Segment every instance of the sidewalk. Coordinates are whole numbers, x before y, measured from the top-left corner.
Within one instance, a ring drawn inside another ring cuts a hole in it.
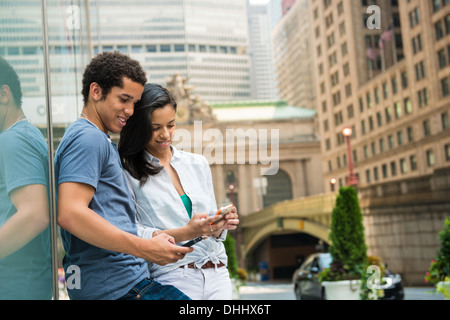
[[[239,288],[240,298],[242,300],[295,300],[292,283],[285,281],[265,281],[263,282],[248,282],[246,285]],[[405,296],[405,300],[444,300],[442,294],[435,294],[432,287],[404,287]]]

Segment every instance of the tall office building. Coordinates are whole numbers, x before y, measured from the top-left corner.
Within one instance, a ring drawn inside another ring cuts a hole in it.
[[[194,88],[193,93],[208,101],[239,100],[251,98],[249,42],[248,37],[247,4],[245,0],[213,0],[195,1],[191,0],[159,1],[134,0],[124,5],[124,1],[110,1],[98,0],[91,2],[91,26],[94,51],[115,50],[128,53],[134,58],[140,61],[148,73],[150,81],[164,85],[168,76],[178,73],[186,77]],[[123,14],[126,9],[127,15]]]
[[[311,30],[311,25],[309,17],[309,0],[298,0],[294,4],[286,13],[278,23],[272,32],[272,40],[274,51],[274,63],[276,70],[276,77],[278,93],[281,99],[285,100],[292,105],[312,109],[316,108],[316,102],[315,85],[313,67],[313,57],[314,53],[312,45]]]
[[[269,25],[270,30],[273,30],[276,25],[281,18],[282,16],[282,0],[268,0],[270,1],[266,4],[268,9]]]
[[[250,4],[248,9],[249,19],[249,32],[250,44],[251,66],[252,99],[277,99],[277,88],[275,80],[275,69],[273,61],[273,54],[271,38],[271,32],[269,23],[268,6],[264,5],[252,5]]]
[[[450,187],[450,128],[449,123],[450,101],[450,4],[446,1],[375,1],[380,10],[368,11],[370,1],[343,0],[339,1],[311,1],[310,17],[312,25],[315,60],[313,67],[317,80],[317,110],[319,114],[323,161],[324,182],[327,189],[331,190],[330,179],[337,179],[337,187],[345,185],[350,174],[349,167],[348,145],[342,131],[346,127],[351,127],[350,152],[358,182],[357,186],[364,211],[366,226],[366,237],[371,253],[379,256],[389,263],[391,269],[403,273],[408,284],[423,284],[423,277],[437,248],[436,235],[450,209],[448,194]]]
[[[208,0],[200,1],[186,0],[158,1],[136,0],[124,2],[115,0],[67,1],[47,0],[48,17],[48,36],[55,122],[69,123],[77,118],[82,106],[81,93],[81,77],[85,66],[93,55],[99,52],[117,50],[123,52],[140,61],[147,73],[150,81],[164,85],[168,76],[179,74],[185,76],[193,87],[193,94],[198,95],[208,102],[251,99],[250,64],[247,7],[247,0]],[[27,112],[34,123],[45,123],[43,96],[45,91],[43,70],[37,70],[36,65],[43,64],[42,28],[40,4],[30,0],[25,0],[18,3],[1,2],[0,7],[0,55],[5,57],[17,70],[22,79],[24,94],[28,106],[32,105]],[[9,10],[10,6],[16,9]]]

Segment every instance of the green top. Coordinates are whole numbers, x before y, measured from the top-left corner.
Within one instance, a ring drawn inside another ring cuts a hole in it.
[[[189,197],[185,194],[184,194],[180,196],[183,203],[187,211],[190,218],[191,218],[192,212],[192,203]]]

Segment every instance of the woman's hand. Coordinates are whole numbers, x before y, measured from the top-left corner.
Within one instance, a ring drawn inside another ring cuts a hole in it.
[[[233,207],[230,213],[225,216],[225,222],[222,228],[224,230],[234,230],[236,229],[238,224],[239,224],[239,216],[238,216],[236,207]]]
[[[199,236],[210,236],[213,232],[212,230],[216,230],[222,227],[225,223],[225,221],[221,221],[214,225],[214,221],[215,222],[223,218],[219,215],[209,217],[207,213],[198,213],[193,215],[191,219],[185,227],[188,234],[188,238],[191,239],[195,238]],[[214,226],[214,229],[212,227]]]

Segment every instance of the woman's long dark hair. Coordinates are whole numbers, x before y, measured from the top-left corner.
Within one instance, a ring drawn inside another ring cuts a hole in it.
[[[153,135],[153,128],[151,122],[151,114],[155,109],[164,107],[168,104],[172,105],[176,111],[177,104],[169,91],[161,86],[156,84],[147,83],[145,84],[143,93],[140,101],[135,106],[133,115],[128,120],[126,125],[121,132],[118,148],[123,168],[127,170],[134,178],[140,181],[140,185],[143,185],[147,180],[149,176],[159,173],[163,167],[152,164],[145,155],[145,149]]]

